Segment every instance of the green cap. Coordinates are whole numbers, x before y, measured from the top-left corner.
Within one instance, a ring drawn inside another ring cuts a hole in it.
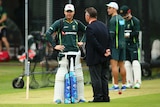
[[[120,14],[123,16],[127,15],[126,14],[131,12],[131,10],[128,6],[124,5],[120,7]]]

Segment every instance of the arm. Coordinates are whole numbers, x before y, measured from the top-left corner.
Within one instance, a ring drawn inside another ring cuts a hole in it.
[[[139,35],[140,27],[140,21],[136,18],[134,18],[133,23],[133,31],[130,33],[131,37],[137,37]]]
[[[104,55],[107,57],[111,55],[111,43],[112,45],[111,35],[110,37],[108,26],[106,26],[106,28],[108,36],[108,42],[109,42],[107,47],[106,52]]]
[[[132,32],[129,32],[125,33],[125,37],[128,38],[135,38],[133,37],[137,38],[139,34],[140,28],[140,23],[138,19],[134,17],[133,16],[131,20],[130,18],[132,28]]]
[[[54,49],[58,50],[63,51],[65,47],[62,45],[57,45],[54,41],[52,37],[52,35],[54,32],[58,32],[58,29],[60,29],[60,20],[58,20],[54,22],[47,31],[46,34],[47,39],[53,47]]]
[[[110,50],[112,46],[112,44],[111,46],[112,42],[112,41],[110,33],[108,34],[109,36],[109,45],[108,46]],[[107,29],[108,31],[109,33],[109,29]]]
[[[49,28],[46,32],[46,35],[47,39],[54,48],[56,45],[56,44],[53,39],[52,36],[53,33],[58,31],[58,29],[60,26],[60,21],[58,20],[54,22]]]
[[[0,24],[6,21],[7,19],[7,15],[6,11],[2,8],[2,13],[0,21]]]
[[[1,20],[0,18],[0,23],[2,23],[6,21],[7,19],[7,14],[5,12],[2,16]]]
[[[80,41],[81,42],[85,42],[86,41],[86,37],[85,33],[86,31],[86,27],[81,21],[77,20],[78,24],[78,27],[79,31],[83,32],[83,35]]]
[[[114,40],[115,38],[116,25],[116,23],[112,20],[110,20],[109,25],[109,32],[111,40]]]

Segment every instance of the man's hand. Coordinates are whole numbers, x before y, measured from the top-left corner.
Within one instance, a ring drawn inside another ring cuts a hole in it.
[[[83,42],[79,42],[77,43],[80,48],[83,44]]]
[[[111,56],[111,52],[110,49],[106,49],[106,53],[104,54],[107,58],[110,54]]]
[[[57,45],[53,48],[57,50],[63,51],[65,47],[63,46],[65,45]]]
[[[128,32],[124,34],[125,38],[129,38],[130,36],[130,32],[129,34]]]

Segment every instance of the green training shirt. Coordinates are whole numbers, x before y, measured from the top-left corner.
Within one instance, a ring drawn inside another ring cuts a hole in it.
[[[109,30],[112,41],[112,48],[118,48],[116,49],[120,48],[124,48],[125,46],[124,30],[125,21],[124,20],[120,15],[116,15],[112,17],[111,18],[109,22]]]
[[[85,33],[86,28],[84,24],[78,20],[73,19],[73,21],[69,23],[64,17],[63,22],[61,22],[62,19],[57,20],[51,25],[49,29],[46,33],[46,36],[48,40],[54,48],[56,45],[56,44],[53,39],[52,36],[53,33],[55,32],[59,32],[59,35],[56,36],[60,36],[58,38],[58,44],[64,45],[65,47],[64,52],[73,51],[78,51],[79,49],[78,45],[77,44],[79,38],[78,33],[78,31],[80,31],[84,33]],[[84,39],[83,37],[81,41],[85,42],[84,41],[83,39]],[[64,24],[61,24],[62,23]]]
[[[0,19],[1,19],[3,15],[7,15],[7,13],[6,12],[2,6],[0,6]],[[7,24],[4,22],[2,23],[0,23],[0,26],[3,26]]]
[[[126,32],[130,33],[130,37],[128,38],[126,38],[126,42],[129,43],[138,43],[139,41],[138,37],[140,29],[140,22],[136,17],[132,16],[133,17],[129,20],[126,20],[125,23],[125,32]]]

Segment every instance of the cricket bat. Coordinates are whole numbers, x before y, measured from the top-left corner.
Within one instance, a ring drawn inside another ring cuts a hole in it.
[[[71,56],[69,60],[70,64],[70,68],[69,71],[65,76],[65,87],[64,91],[65,89],[64,94],[64,103],[66,104],[73,103],[77,103],[78,99],[77,88],[77,80],[74,69],[74,60],[72,59],[76,56],[72,57]]]
[[[64,103],[67,104],[71,103],[71,93],[70,95],[71,91],[70,78],[69,73],[66,73],[65,76],[64,91]]]

